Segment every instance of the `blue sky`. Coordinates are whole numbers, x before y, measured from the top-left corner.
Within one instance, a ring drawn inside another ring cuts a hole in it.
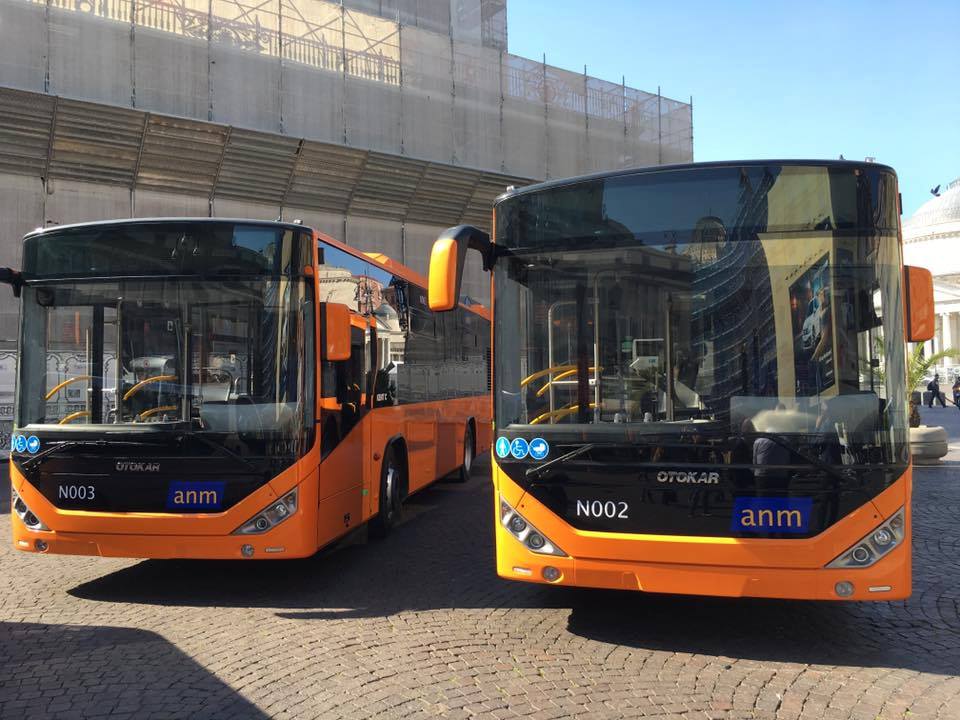
[[[695,160],[809,157],[861,159],[870,155],[898,170],[906,218],[931,196],[928,189],[960,176],[960,1],[894,3],[887,0],[828,2],[740,2],[735,0],[652,2],[637,0],[508,0],[508,40],[511,53],[538,59],[545,53],[549,64],[582,72],[585,63],[590,75],[617,82],[625,75],[627,85],[683,100],[693,97]]]

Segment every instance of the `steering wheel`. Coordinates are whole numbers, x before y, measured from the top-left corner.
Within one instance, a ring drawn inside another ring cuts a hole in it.
[[[159,382],[176,381],[178,377],[175,375],[159,375],[147,378],[137,383],[128,390],[122,397],[122,401],[126,401],[147,385]]]

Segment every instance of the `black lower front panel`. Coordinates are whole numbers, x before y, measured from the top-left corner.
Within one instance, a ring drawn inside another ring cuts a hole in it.
[[[501,469],[525,490],[576,529],[621,533],[724,537],[802,538],[815,536],[866,503],[891,484],[902,473],[883,468],[852,471],[845,482],[817,467],[772,471],[767,468],[646,464],[641,467],[628,464],[588,462],[579,465],[575,462],[532,479],[525,475],[530,463],[501,461]]]
[[[216,513],[229,509],[267,482],[273,475],[266,462],[247,461],[218,455],[192,455],[187,448],[139,448],[128,454],[119,455],[116,447],[106,444],[98,448],[65,448],[62,452],[34,461],[28,456],[14,456],[14,463],[23,476],[56,507],[69,510],[116,512],[193,513]]]

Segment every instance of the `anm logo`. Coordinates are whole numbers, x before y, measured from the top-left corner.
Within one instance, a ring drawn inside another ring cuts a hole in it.
[[[168,510],[216,510],[221,508],[223,502],[225,482],[221,481],[197,482],[178,482],[170,482],[166,506]]]
[[[743,497],[735,498],[731,524],[731,531],[749,533],[783,532],[790,533],[807,533],[812,509],[812,498]]]

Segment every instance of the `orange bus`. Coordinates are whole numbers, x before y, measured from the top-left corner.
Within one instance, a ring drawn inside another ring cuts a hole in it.
[[[362,253],[299,224],[215,219],[159,219],[91,223],[38,230],[24,237],[22,270],[0,273],[21,297],[21,331],[15,427],[11,463],[14,547],[29,552],[152,558],[302,558],[367,521],[379,535],[391,530],[406,496],[451,473],[467,479],[476,453],[489,448],[491,420],[488,383],[489,313],[477,304],[459,304],[455,313],[435,314],[428,309],[425,278],[382,255]]]
[[[904,342],[926,340],[933,330],[930,272],[902,266],[897,178],[888,166],[849,162],[771,161],[697,164],[613,172],[510,190],[496,201],[493,243],[477,229],[462,226],[445,232],[434,246],[430,270],[430,304],[435,311],[452,307],[465,250],[478,249],[494,276],[494,467],[497,571],[504,579],[669,593],[809,599],[890,600],[911,593],[911,478]]]

